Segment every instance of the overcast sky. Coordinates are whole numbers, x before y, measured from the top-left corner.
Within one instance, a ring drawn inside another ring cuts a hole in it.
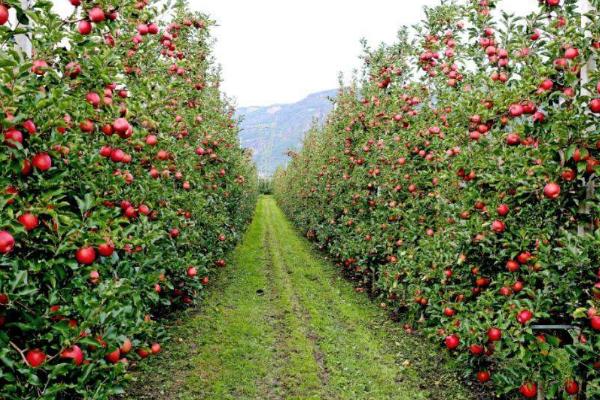
[[[399,26],[417,23],[423,16],[423,6],[439,4],[438,0],[219,0],[190,0],[191,8],[209,13],[220,25],[212,30],[216,40],[215,55],[223,70],[223,88],[228,95],[236,99],[239,106],[253,106],[295,102],[314,92],[337,88],[339,71],[348,76],[360,65],[359,57],[361,53],[360,38],[365,37],[373,47],[382,41],[390,43],[394,41]],[[523,14],[535,8],[538,0],[502,0],[499,5],[505,10]],[[61,14],[68,8],[68,0],[53,0]]]

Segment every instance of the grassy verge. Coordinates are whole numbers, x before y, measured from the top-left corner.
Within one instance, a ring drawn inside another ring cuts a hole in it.
[[[243,242],[236,250],[230,267],[222,273],[202,307],[188,312],[172,327],[172,341],[161,355],[142,365],[128,393],[129,399],[454,399],[469,399],[437,351],[437,347],[408,336],[365,296],[355,293],[350,283],[341,278],[332,266],[314,254],[309,243],[297,235],[271,197],[261,197],[255,217]]]

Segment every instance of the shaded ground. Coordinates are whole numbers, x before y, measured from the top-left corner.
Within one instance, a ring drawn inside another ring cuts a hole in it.
[[[453,374],[445,368],[437,347],[407,335],[365,296],[355,293],[350,283],[341,278],[333,266],[314,254],[309,243],[295,232],[271,197],[261,197],[254,220],[243,242],[234,253],[232,262],[217,280],[208,297],[199,309],[187,312],[170,330],[173,339],[161,354],[142,364],[128,392],[129,399],[167,399],[171,400],[212,399],[441,399],[469,399]]]

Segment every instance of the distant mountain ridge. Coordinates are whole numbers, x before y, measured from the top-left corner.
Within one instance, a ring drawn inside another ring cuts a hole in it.
[[[312,94],[297,103],[289,104],[280,104],[258,107],[242,107],[237,110],[237,117],[241,119],[241,125],[240,139],[242,147],[252,149],[255,162],[260,176],[271,176],[279,166],[286,165],[288,158],[286,153],[290,150],[299,150],[305,133],[312,125],[313,121],[323,122],[333,107],[331,99],[337,95],[337,90],[330,90]]]

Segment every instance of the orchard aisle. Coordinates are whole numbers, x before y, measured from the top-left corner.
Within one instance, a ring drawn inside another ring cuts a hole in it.
[[[309,243],[297,234],[271,197],[262,197],[257,207],[255,218],[243,242],[234,253],[232,262],[217,280],[207,299],[198,310],[192,310],[171,328],[172,339],[160,356],[142,365],[129,392],[130,399],[460,399],[466,399],[463,389],[455,384],[457,380],[444,368],[436,347],[407,336],[363,295],[354,292],[351,284],[341,278],[335,268],[314,254]]]

